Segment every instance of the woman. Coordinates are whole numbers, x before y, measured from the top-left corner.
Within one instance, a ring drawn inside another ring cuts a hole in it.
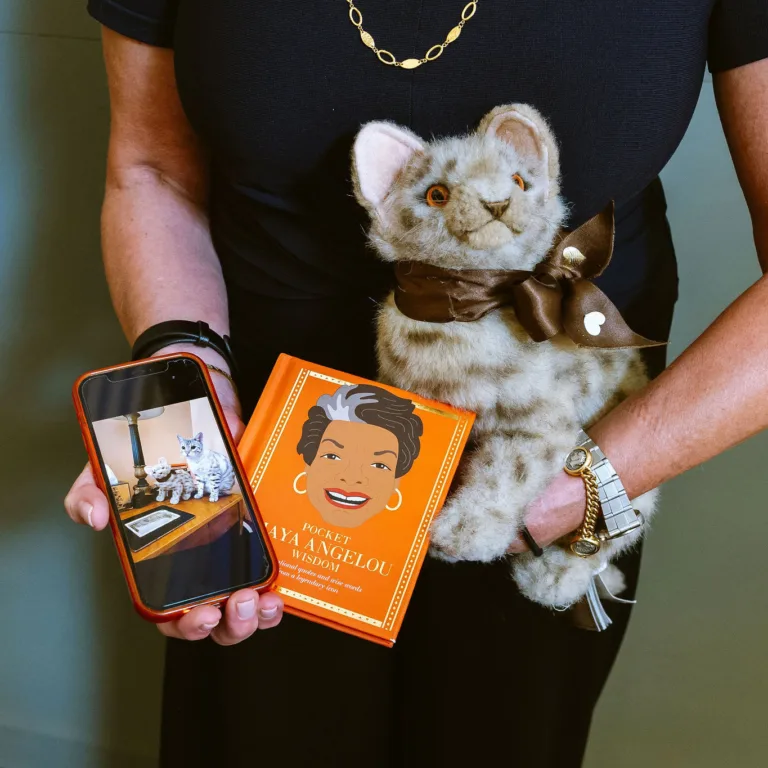
[[[410,401],[375,386],[344,385],[332,395],[323,395],[310,410],[297,449],[305,460],[305,469],[295,479],[293,487],[297,493],[306,493],[311,504],[329,525],[345,528],[358,527],[385,509],[396,510],[403,501],[399,488],[400,478],[410,470],[419,453],[423,425]],[[301,476],[306,476],[306,489],[302,491],[297,487]]]
[[[631,327],[651,339],[668,334],[676,292],[676,268],[658,174],[683,136],[695,106],[707,62],[712,70],[724,128],[751,211],[760,260],[768,267],[768,10],[764,0],[656,0],[644,3],[470,2],[450,45],[435,47],[458,22],[462,6],[440,0],[361,0],[359,13],[339,0],[265,4],[248,0],[91,0],[90,11],[102,24],[113,115],[103,225],[104,260],[114,303],[129,342],[157,322],[182,319],[207,322],[219,334],[230,332],[241,370],[242,414],[248,416],[278,352],[286,352],[359,375],[374,377],[372,315],[391,278],[363,245],[363,215],[351,196],[347,158],[355,130],[364,122],[386,118],[424,135],[461,133],[497,104],[529,102],[547,116],[561,145],[564,196],[572,205],[569,226],[579,226],[612,199],[617,201],[616,256],[599,285],[624,313]],[[162,765],[247,765],[272,758],[289,765],[459,765],[512,759],[524,766],[579,766],[593,708],[616,654],[629,614],[625,605],[612,610],[615,626],[603,634],[587,633],[519,597],[503,563],[446,565],[428,559],[395,649],[390,651],[287,616],[276,631],[251,633],[278,625],[282,610],[276,595],[235,594],[223,616],[213,607],[199,608],[162,630],[168,636],[162,749]],[[768,426],[767,277],[750,288],[647,390],[606,417],[590,431],[634,497]],[[526,526],[541,545],[575,529],[585,517],[582,485],[562,474],[529,512]],[[107,505],[86,469],[65,502],[72,518],[101,530],[107,523]],[[227,379],[217,375],[217,389],[236,425],[241,408]],[[226,370],[226,360],[204,348],[205,361]],[[391,50],[405,66],[386,66]],[[636,574],[636,560],[622,568]]]

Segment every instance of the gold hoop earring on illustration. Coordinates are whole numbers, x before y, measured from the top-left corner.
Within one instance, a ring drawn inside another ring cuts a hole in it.
[[[386,505],[386,509],[390,511],[395,511],[399,509],[402,504],[403,500],[403,496],[399,489],[395,489],[395,493],[397,493],[398,497],[398,501],[395,507],[387,506]]]
[[[302,495],[307,493],[307,489],[301,490],[298,489],[298,482],[301,477],[307,475],[306,471],[302,471],[302,472],[298,474],[294,480],[293,485],[293,489],[296,494]]]

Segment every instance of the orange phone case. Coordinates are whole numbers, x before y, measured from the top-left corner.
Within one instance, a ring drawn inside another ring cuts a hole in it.
[[[79,424],[96,483],[110,500],[106,483],[101,471],[98,456],[80,394],[81,385],[91,377],[144,364],[149,360],[153,362],[167,359],[183,357],[193,360],[201,370],[206,386],[209,391],[226,439],[234,457],[240,487],[250,503],[272,567],[271,574],[264,583],[251,587],[258,592],[268,591],[278,576],[278,562],[249,482],[217,396],[212,380],[204,363],[194,355],[180,352],[108,367],[87,372],[78,378],[73,386],[73,398]],[[179,618],[199,605],[220,605],[226,602],[232,591],[164,611],[156,611],[142,602],[132,571],[130,557],[119,529],[113,502],[109,500],[110,526],[122,568],[135,609],[144,618],[155,623],[162,623]]]

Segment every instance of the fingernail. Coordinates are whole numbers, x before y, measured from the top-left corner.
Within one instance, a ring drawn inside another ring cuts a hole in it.
[[[277,615],[278,611],[278,606],[274,606],[270,608],[263,608],[259,610],[259,614],[262,619],[268,620],[273,618]]]
[[[237,603],[236,610],[239,619],[246,620],[253,618],[255,611],[255,601],[252,599]]]
[[[219,623],[218,620],[217,622],[211,623],[204,623],[200,625],[200,629],[204,631],[210,631],[216,627]]]
[[[85,502],[81,502],[78,506],[78,513],[82,518],[86,519],[89,526],[93,528],[92,516],[93,506]]]

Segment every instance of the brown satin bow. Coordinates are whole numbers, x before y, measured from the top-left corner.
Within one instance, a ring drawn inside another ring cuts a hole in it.
[[[563,231],[545,259],[531,271],[515,270],[460,270],[446,269],[419,262],[398,262],[395,269],[397,281],[395,300],[399,310],[412,319],[435,323],[476,321],[497,308],[512,306],[522,326],[534,341],[541,342],[563,333],[578,345],[603,348],[646,347],[662,345],[637,334],[630,329],[613,303],[591,280],[601,274],[609,264],[613,252],[614,208],[612,201],[604,210],[572,232]]]

